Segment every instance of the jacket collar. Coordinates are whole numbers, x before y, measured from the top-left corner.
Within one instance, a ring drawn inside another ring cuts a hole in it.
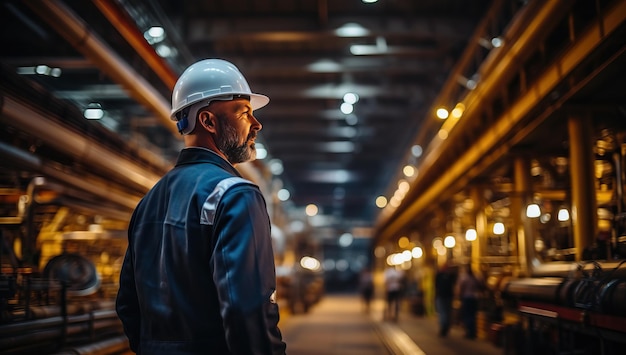
[[[176,164],[177,167],[183,165],[206,163],[214,164],[237,176],[241,176],[234,166],[213,151],[209,149],[201,147],[186,147],[179,154]]]

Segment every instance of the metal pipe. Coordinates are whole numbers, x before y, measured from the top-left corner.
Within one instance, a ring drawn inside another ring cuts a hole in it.
[[[520,272],[527,276],[533,265],[537,263],[534,251],[534,229],[532,226],[532,221],[525,217],[525,207],[531,200],[530,162],[527,157],[520,156],[515,158],[513,163],[514,167],[514,180],[516,196],[513,198],[515,210],[513,213],[514,223],[518,227],[516,231]]]
[[[496,147],[498,147],[491,157],[492,162],[508,153],[510,144],[501,144],[501,138],[514,129],[516,125],[537,102],[548,94],[557,83],[593,52],[597,45],[613,33],[626,18],[626,1],[620,1],[597,22],[603,22],[604,34],[600,36],[592,30],[581,35],[578,41],[571,46],[569,51],[546,70],[528,90],[529,94],[522,97],[504,114],[464,153],[460,155],[452,165],[446,165],[445,174],[441,174],[436,167],[437,160],[443,153],[443,148],[432,151],[424,160],[420,170],[425,172],[416,179],[411,188],[412,194],[404,200],[412,201],[395,212],[378,227],[378,238],[385,240],[399,232],[406,225],[413,222],[414,218],[448,192],[456,181],[470,173],[474,176],[482,170],[475,167],[479,165],[486,168],[481,160]],[[472,115],[476,116],[481,102],[492,95],[495,90],[500,90],[503,83],[499,81],[502,74],[516,68],[523,51],[527,51],[536,46],[538,32],[545,31],[541,23],[528,26],[528,32],[516,42],[515,49],[503,57],[494,70],[481,86],[481,90],[476,90],[470,95],[476,95],[473,99],[473,108],[464,119],[472,120]],[[547,2],[546,6],[536,18],[538,22],[553,21],[561,10],[559,2]],[[439,174],[436,179],[431,179],[431,174]],[[452,146],[446,145],[446,149],[451,150]]]
[[[47,144],[89,165],[95,165],[111,174],[119,180],[123,181],[145,192],[154,185],[160,176],[156,175],[131,161],[123,159],[113,151],[107,149],[93,141],[87,139],[82,135],[48,119],[37,111],[9,96],[4,96],[0,120],[17,127],[42,140]]]
[[[82,54],[93,62],[115,81],[126,87],[134,98],[153,111],[167,129],[177,138],[181,139],[175,124],[170,118],[170,105],[157,90],[153,87],[129,65],[125,62],[92,31],[88,25],[60,1],[35,1],[31,0],[26,2],[32,10],[36,13]]]
[[[177,77],[165,60],[156,53],[152,46],[148,44],[143,35],[129,17],[127,13],[121,9],[118,2],[114,1],[93,0],[93,2],[109,21],[137,52],[157,75],[166,85],[171,91],[177,81]]]
[[[55,355],[96,355],[113,354],[122,353],[126,351],[130,351],[130,347],[126,336],[120,336],[85,345],[74,347],[52,354]]]
[[[0,155],[8,161],[21,166],[29,170],[35,171],[53,179],[63,182],[111,202],[113,202],[125,207],[129,210],[133,209],[140,199],[140,195],[132,195],[118,190],[100,180],[76,176],[46,165],[37,157],[33,154],[19,149],[1,142],[0,143]],[[0,122],[2,119],[0,114],[0,116]]]
[[[436,167],[439,160],[446,150],[451,150],[453,139],[442,140],[434,138],[438,140],[429,144],[435,147],[425,155],[419,168],[423,173],[413,182],[410,193],[405,199],[416,196],[412,203],[408,205],[403,210],[399,209],[388,219],[387,224],[382,231],[382,235],[393,235],[405,224],[410,223],[417,214],[424,208],[431,205],[431,201],[439,197],[449,186],[452,182],[463,176],[487,149],[495,144],[505,131],[499,129],[495,132],[485,132],[477,142],[451,166],[449,166],[444,176],[434,180],[426,175],[438,174]],[[489,98],[503,86],[503,78],[511,77],[508,73],[517,71],[520,59],[526,56],[536,45],[537,36],[543,34],[545,23],[553,23],[555,18],[562,16],[562,6],[567,2],[548,2],[534,17],[532,25],[528,26],[525,34],[519,37],[515,43],[515,49],[508,52],[498,61],[492,70],[477,89],[469,93],[466,99],[466,110],[461,121],[468,121],[479,116],[483,101]],[[518,110],[521,114],[539,100],[538,95],[531,95],[535,102],[529,103],[525,110]],[[504,119],[500,120],[512,124],[516,120],[504,114]],[[430,181],[437,181],[421,189],[419,184],[426,184]],[[454,132],[458,132],[460,127],[455,127]],[[523,115],[518,114],[518,119]],[[492,127],[492,131],[498,127]]]
[[[61,339],[67,336],[75,336],[89,333],[89,332],[115,328],[121,333],[122,325],[114,310],[102,310],[80,315],[64,317],[52,317],[40,320],[9,324],[0,327],[0,350],[6,350],[26,345],[35,341],[49,341]]]
[[[576,261],[584,260],[583,254],[586,248],[593,245],[597,235],[597,207],[594,168],[593,146],[591,134],[593,130],[590,117],[569,116],[568,125],[570,148],[570,173],[572,196],[572,215],[574,240],[574,244],[576,248]]]

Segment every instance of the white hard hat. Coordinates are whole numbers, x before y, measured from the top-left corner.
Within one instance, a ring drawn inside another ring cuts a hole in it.
[[[231,100],[237,97],[249,97],[252,108],[257,109],[261,108],[268,104],[269,98],[264,95],[252,93],[246,79],[235,65],[227,61],[219,59],[206,59],[193,64],[184,71],[175,84],[172,96],[172,109],[170,118],[177,122],[178,129],[183,134],[189,134],[195,127],[195,119],[198,109],[207,105],[213,100]],[[197,103],[203,103],[193,107]]]

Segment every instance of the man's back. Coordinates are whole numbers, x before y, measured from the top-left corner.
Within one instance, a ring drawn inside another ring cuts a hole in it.
[[[149,354],[206,353],[207,349],[219,354],[239,353],[236,347],[258,349],[259,353],[270,353],[272,334],[260,333],[247,323],[246,317],[266,317],[278,319],[278,314],[264,314],[262,302],[268,302],[274,287],[273,260],[264,260],[272,257],[271,240],[263,241],[270,235],[269,222],[261,193],[254,184],[241,184],[222,192],[221,200],[215,202],[214,195],[215,187],[226,178],[236,176],[236,170],[222,159],[214,159],[211,152],[200,149],[188,149],[182,152],[176,168],[169,172],[144,198],[137,207],[129,228],[129,261],[122,275],[120,293],[118,297],[118,310],[133,346]],[[250,331],[256,331],[257,337],[249,336]],[[255,248],[244,248],[251,243],[255,244]],[[250,278],[249,273],[263,276]],[[134,325],[136,316],[141,320]]]

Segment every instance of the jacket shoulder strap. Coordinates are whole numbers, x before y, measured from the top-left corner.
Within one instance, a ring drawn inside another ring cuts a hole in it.
[[[213,225],[216,211],[219,203],[224,194],[232,187],[236,185],[243,184],[250,184],[254,185],[251,181],[244,179],[240,177],[231,177],[223,179],[219,182],[211,193],[207,198],[204,203],[201,212],[200,223],[204,225]]]

